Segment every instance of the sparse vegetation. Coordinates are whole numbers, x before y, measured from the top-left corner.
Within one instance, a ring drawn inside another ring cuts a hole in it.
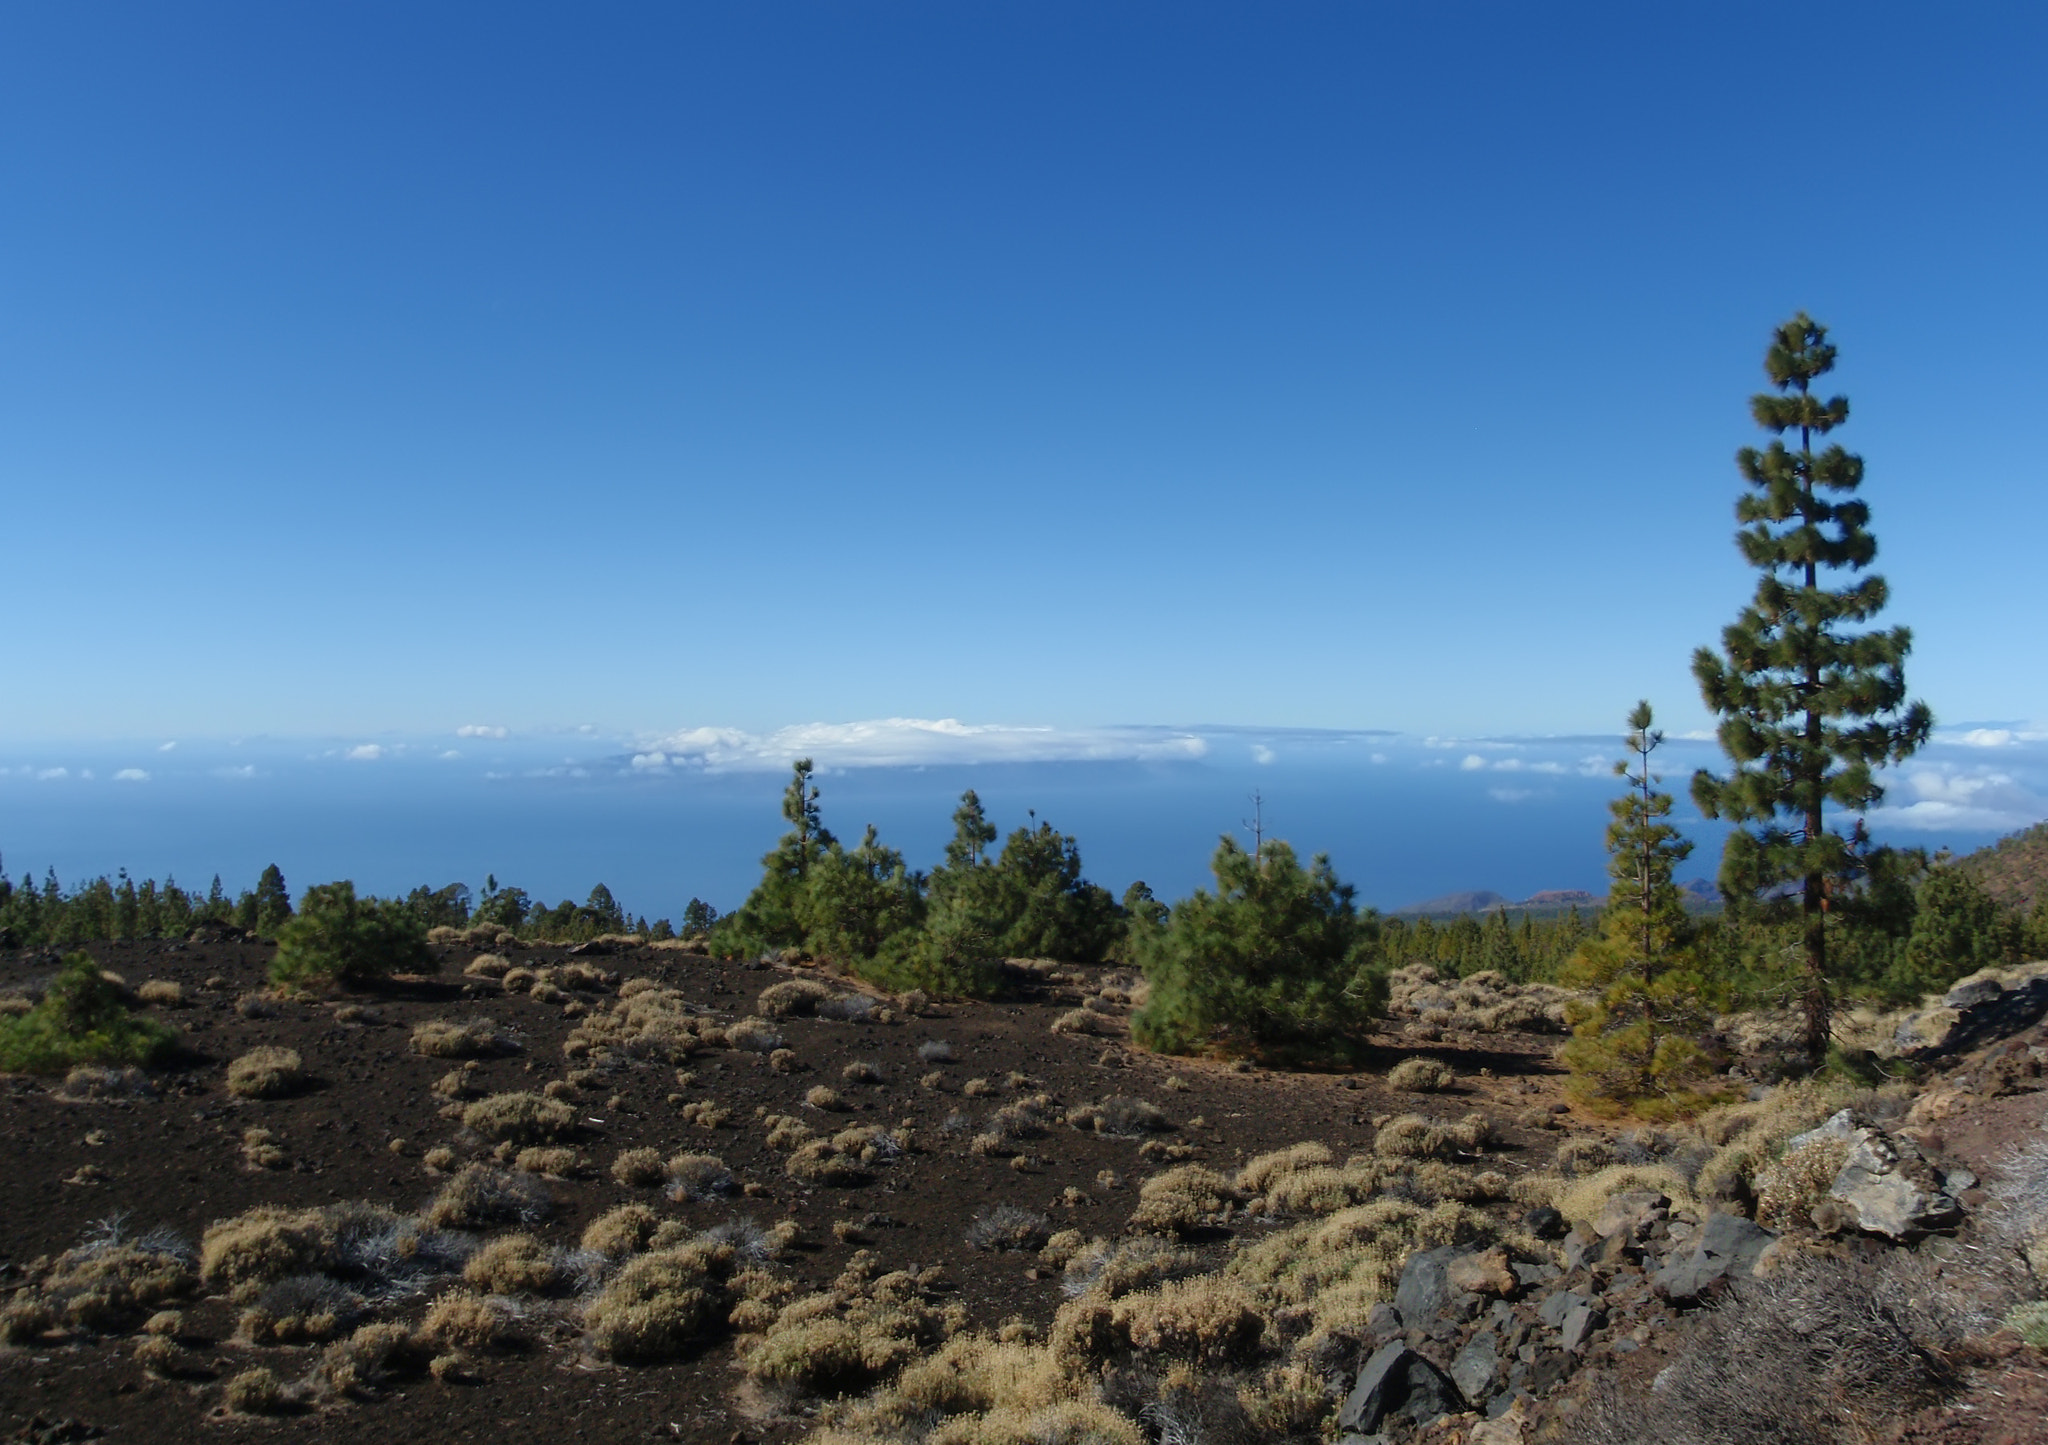
[[[286,1048],[266,1046],[251,1051],[231,1061],[227,1070],[226,1080],[229,1091],[239,1097],[253,1099],[279,1099],[300,1091],[309,1081],[298,1051]]]
[[[158,1021],[135,1014],[127,1005],[122,987],[106,978],[90,955],[81,951],[68,955],[40,1001],[27,1010],[0,1013],[0,1072],[53,1073],[81,1064],[145,1066],[161,1062],[174,1046],[176,1033]]]
[[[274,982],[293,990],[322,982],[361,987],[397,973],[433,972],[438,965],[426,943],[426,928],[399,902],[358,897],[350,881],[308,887],[295,914],[278,932],[278,947],[270,969]]]

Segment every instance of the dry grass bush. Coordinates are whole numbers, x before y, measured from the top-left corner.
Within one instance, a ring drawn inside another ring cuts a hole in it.
[[[1067,1112],[1065,1122],[1072,1127],[1114,1137],[1136,1137],[1172,1129],[1172,1124],[1164,1112],[1149,1102],[1131,1096],[1113,1095],[1096,1104],[1084,1105]]]
[[[837,1091],[827,1086],[817,1085],[806,1091],[805,1102],[808,1106],[826,1111],[838,1112],[846,1110],[848,1106]]]
[[[474,1288],[493,1295],[546,1294],[562,1288],[569,1282],[555,1252],[531,1235],[517,1231],[488,1241],[468,1260],[461,1275]]]
[[[478,1080],[478,1069],[473,1061],[457,1069],[447,1071],[432,1087],[431,1092],[439,1097],[451,1100],[469,1100],[481,1097],[484,1091]]]
[[[1608,1380],[1563,1434],[1574,1445],[1838,1445],[1881,1438],[1904,1416],[1942,1400],[1956,1384],[1953,1362],[1964,1339],[1985,1326],[1982,1302],[1972,1298],[1974,1280],[1942,1277],[1940,1266],[1924,1255],[1901,1251],[1847,1260],[1801,1254],[1766,1279],[1737,1280],[1724,1302],[1697,1315],[1653,1391],[1618,1394]]]
[[[938,1271],[917,1275],[899,1271],[871,1279],[873,1256],[860,1250],[831,1289],[794,1300],[780,1309],[773,1323],[746,1347],[742,1358],[748,1373],[757,1382],[828,1394],[864,1390],[926,1354],[959,1328],[963,1316],[934,1309],[926,1297]]]
[[[1333,1152],[1321,1142],[1307,1141],[1283,1149],[1256,1156],[1241,1167],[1235,1181],[1235,1188],[1248,1195],[1263,1195],[1279,1177],[1333,1164]]]
[[[669,1197],[679,1202],[689,1200],[701,1202],[739,1192],[739,1182],[721,1159],[713,1155],[698,1153],[683,1153],[671,1158],[665,1166]]]
[[[1084,1007],[1063,1012],[1050,1024],[1051,1031],[1056,1034],[1087,1036],[1120,1036],[1124,1031],[1119,1021]]]
[[[791,1049],[784,1047],[772,1051],[769,1056],[770,1067],[777,1073],[790,1074],[802,1071],[805,1066],[799,1054]]]
[[[275,999],[265,992],[251,992],[239,996],[235,1001],[234,1010],[238,1016],[247,1019],[269,1019],[277,1016],[279,1007]]]
[[[241,1215],[212,1224],[202,1237],[199,1262],[200,1277],[208,1287],[251,1298],[263,1285],[291,1275],[317,1272],[333,1262],[337,1241],[337,1218],[333,1208],[292,1209],[280,1206],[260,1206]]]
[[[35,1000],[27,996],[19,994],[0,995],[0,1018],[17,1018],[32,1012],[35,1006]]]
[[[527,1343],[518,1313],[508,1302],[461,1290],[450,1290],[436,1297],[428,1307],[417,1332],[420,1339],[440,1349],[506,1350]]]
[[[335,1395],[369,1396],[394,1376],[417,1374],[427,1368],[432,1357],[431,1347],[398,1322],[376,1322],[361,1326],[348,1339],[329,1346],[315,1367],[314,1379],[324,1390]]]
[[[1415,1057],[1404,1060],[1388,1072],[1387,1081],[1388,1087],[1409,1092],[1439,1092],[1449,1087],[1455,1081],[1455,1074],[1450,1066],[1437,1059],[1425,1057]]]
[[[969,1248],[985,1251],[1038,1251],[1050,1237],[1050,1222],[1044,1215],[1006,1202],[979,1213],[966,1229],[964,1237]]]
[[[1183,1361],[1205,1371],[1249,1363],[1261,1353],[1267,1321],[1254,1295],[1248,1290],[1210,1275],[1165,1282],[1156,1288],[1129,1295],[1113,1304],[1110,1327],[1134,1353]]]
[[[447,1146],[436,1146],[426,1151],[422,1158],[423,1167],[434,1173],[445,1173],[453,1169],[457,1163],[457,1157],[453,1149]]]
[[[765,1141],[768,1147],[779,1150],[792,1150],[812,1141],[817,1133],[804,1121],[796,1116],[775,1114],[763,1115],[761,1122],[767,1131]]]
[[[854,1060],[843,1067],[841,1075],[842,1080],[848,1083],[875,1086],[880,1086],[885,1082],[883,1074],[877,1065],[867,1060]]]
[[[516,966],[509,969],[498,977],[506,993],[519,994],[526,994],[541,983],[541,971],[525,966]]]
[[[291,1403],[284,1385],[277,1375],[267,1367],[257,1366],[230,1376],[223,1388],[223,1399],[228,1409],[236,1414],[262,1416],[276,1414],[290,1407]]]
[[[196,1362],[195,1358],[182,1349],[174,1338],[146,1335],[137,1341],[132,1352],[133,1360],[150,1375],[160,1378],[176,1378],[186,1373]]]
[[[132,1066],[77,1065],[68,1071],[62,1084],[55,1092],[57,1097],[72,1102],[151,1097],[156,1093],[156,1086],[143,1069]]]
[[[968,1080],[962,1088],[963,1095],[972,1098],[989,1096],[996,1092],[996,1086],[986,1077],[975,1077]]]
[[[1615,1163],[1614,1150],[1609,1141],[1597,1135],[1576,1135],[1561,1142],[1556,1150],[1555,1161],[1557,1171],[1568,1177],[1594,1173]]]
[[[508,1224],[531,1224],[546,1216],[554,1204],[545,1186],[533,1177],[480,1164],[469,1164],[452,1177],[440,1189],[422,1215],[432,1225],[443,1228],[479,1229]]]
[[[953,1062],[954,1050],[949,1042],[937,1039],[924,1040],[918,1047],[917,1054],[921,1062],[931,1065]]]
[[[1207,1167],[1192,1164],[1177,1167],[1148,1179],[1140,1186],[1138,1206],[1129,1222],[1135,1232],[1190,1234],[1219,1223],[1242,1198],[1230,1181]]]
[[[624,1150],[616,1156],[609,1171],[614,1181],[626,1187],[651,1188],[662,1184],[666,1177],[666,1170],[660,1150],[650,1147]]]
[[[1822,1138],[1784,1155],[1755,1175],[1756,1223],[1779,1234],[1791,1228],[1813,1228],[1812,1209],[1827,1195],[1849,1152],[1846,1141]]]
[[[929,1358],[910,1364],[892,1383],[866,1398],[829,1405],[821,1414],[822,1428],[813,1438],[820,1445],[860,1445],[913,1438],[921,1426],[930,1426],[923,1438],[932,1445],[1144,1445],[1146,1435],[1133,1420],[1102,1403],[1086,1381],[1068,1378],[1046,1351],[1021,1342],[964,1334],[954,1336]]]
[[[679,1107],[679,1115],[685,1122],[707,1130],[714,1130],[724,1126],[733,1118],[734,1110],[713,1100],[687,1102]]]
[[[485,1017],[477,1016],[461,1022],[444,1019],[429,1020],[417,1026],[411,1035],[410,1046],[414,1052],[430,1057],[453,1059],[470,1059],[496,1056],[518,1052],[522,1046],[513,1036]]]
[[[175,981],[151,979],[144,982],[137,990],[137,997],[143,1005],[174,1009],[184,1007],[187,1002],[183,986]]]
[[[827,1138],[814,1138],[796,1147],[786,1166],[786,1173],[802,1182],[842,1187],[865,1183],[872,1177],[871,1167],[899,1155],[903,1150],[903,1142],[898,1136],[877,1126],[853,1126]]]
[[[1787,1142],[1795,1135],[1811,1129],[1844,1107],[1865,1118],[1882,1119],[1896,1115],[1911,1101],[1911,1089],[1895,1085],[1872,1091],[1827,1081],[1803,1080],[1774,1087],[1760,1100],[1725,1106],[1704,1113],[1695,1124],[1698,1135],[1713,1151],[1696,1173],[1695,1190],[1704,1198],[1746,1202],[1754,1197],[1758,1176],[1782,1156]]]
[[[1376,1132],[1373,1151],[1382,1158],[1397,1159],[1448,1158],[1462,1152],[1476,1152],[1492,1142],[1492,1126],[1483,1114],[1472,1113],[1455,1122],[1441,1123],[1417,1114],[1400,1115],[1389,1121]]]
[[[231,1061],[227,1068],[226,1080],[229,1091],[238,1097],[252,1099],[276,1099],[294,1094],[308,1082],[301,1057],[295,1050],[264,1045]]]
[[[682,1064],[697,1052],[726,1046],[728,1032],[700,1012],[683,994],[647,979],[633,979],[620,987],[618,1002],[610,1007],[596,1007],[580,1021],[563,1045],[565,1056],[573,1059],[611,1054],[669,1064]]]
[[[1532,1201],[1550,1204],[1572,1223],[1591,1222],[1611,1196],[1625,1192],[1648,1191],[1665,1194],[1675,1208],[1697,1211],[1700,1207],[1681,1174],[1666,1164],[1618,1164],[1572,1181],[1558,1181],[1547,1198]],[[1543,1176],[1525,1176],[1518,1184],[1516,1199],[1532,1194],[1543,1185]]]
[[[144,1334],[174,1338],[182,1334],[185,1324],[183,1311],[176,1309],[164,1309],[153,1312],[143,1325]]]
[[[613,1276],[583,1311],[583,1323],[593,1351],[618,1363],[650,1363],[675,1358],[723,1330],[733,1301],[727,1283],[734,1271],[734,1252],[728,1244],[702,1242],[636,1256]]]
[[[491,1095],[464,1108],[461,1121],[464,1128],[487,1142],[526,1146],[556,1143],[575,1132],[576,1112],[562,1101],[527,1092],[510,1092]]]
[[[942,1071],[934,1070],[921,1076],[919,1080],[919,1087],[936,1092],[943,1091],[943,1087],[946,1081],[946,1076]]]
[[[531,1146],[517,1151],[513,1167],[520,1172],[560,1179],[569,1179],[580,1173],[585,1163],[576,1148],[565,1146]]]
[[[1077,1249],[1063,1267],[1062,1291],[1069,1299],[1092,1293],[1111,1300],[1200,1272],[1202,1266],[1198,1255],[1177,1248],[1157,1235],[1140,1235],[1117,1243],[1095,1240]]]
[[[1389,974],[1389,1016],[1410,1018],[1425,1030],[1451,1028],[1471,1032],[1518,1031],[1560,1033],[1567,1031],[1566,1004],[1576,996],[1568,990],[1544,983],[1514,984],[1498,971],[1483,971],[1461,979],[1446,979],[1430,965],[1409,965]]]
[[[610,1209],[587,1226],[579,1241],[583,1250],[614,1259],[642,1251],[648,1247],[663,1222],[652,1210],[642,1204],[630,1203]]]
[[[242,1138],[241,1152],[244,1162],[252,1168],[265,1169],[283,1169],[289,1164],[289,1154],[272,1130],[255,1127],[244,1130]]]
[[[499,954],[483,953],[473,958],[463,971],[466,977],[500,980],[513,968],[510,960]]]
[[[799,977],[777,983],[764,990],[757,1001],[756,1007],[760,1015],[771,1018],[812,1015],[820,1004],[833,995],[832,988],[815,978]]]
[[[327,1342],[354,1325],[368,1309],[363,1295],[322,1274],[288,1276],[266,1287],[240,1317],[237,1332],[244,1341],[257,1346],[300,1345]]]
[[[724,1032],[727,1046],[734,1049],[767,1054],[782,1046],[783,1040],[765,1019],[749,1016],[727,1027]]]
[[[132,1240],[125,1236],[119,1215],[96,1224],[82,1243],[49,1262],[37,1261],[29,1267],[29,1280],[0,1312],[0,1343],[20,1345],[35,1343],[44,1332],[57,1328],[88,1334],[124,1334],[163,1307],[193,1293],[198,1283],[186,1246],[165,1232],[152,1233]]]

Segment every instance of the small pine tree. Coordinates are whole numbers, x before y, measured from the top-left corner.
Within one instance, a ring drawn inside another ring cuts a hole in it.
[[[1674,803],[1651,768],[1651,755],[1662,742],[1649,704],[1641,701],[1630,714],[1626,745],[1633,757],[1615,764],[1629,788],[1612,804],[1607,836],[1612,884],[1598,934],[1582,942],[1566,970],[1569,982],[1595,992],[1593,1003],[1573,1008],[1574,1037],[1563,1051],[1574,1095],[1598,1107],[1629,1109],[1647,1116],[1669,1115],[1700,1103],[1699,1087],[1710,1071],[1696,1038],[1708,1021],[1701,999],[1694,946],[1697,932],[1673,875],[1693,847],[1668,820]]]
[[[1832,1007],[1826,925],[1831,895],[1853,871],[1849,842],[1826,828],[1825,805],[1865,812],[1884,796],[1873,770],[1911,755],[1928,740],[1933,718],[1924,703],[1907,701],[1903,665],[1912,645],[1909,629],[1850,630],[1880,613],[1889,596],[1884,579],[1872,573],[1829,589],[1820,573],[1861,574],[1877,554],[1868,505],[1854,496],[1863,479],[1863,461],[1834,444],[1816,453],[1813,443],[1847,421],[1848,401],[1839,396],[1823,401],[1809,390],[1836,362],[1824,328],[1802,313],[1776,329],[1764,366],[1777,391],[1752,397],[1757,424],[1780,435],[1763,450],[1743,448],[1736,459],[1750,490],[1737,501],[1738,545],[1760,575],[1753,599],[1723,633],[1721,653],[1699,648],[1693,668],[1706,704],[1721,717],[1718,739],[1735,767],[1729,777],[1698,771],[1691,792],[1705,816],[1737,822],[1724,850],[1719,884],[1731,904],[1771,903],[1796,884],[1804,947],[1805,1047],[1817,1064],[1828,1048]],[[1800,449],[1788,449],[1781,437],[1797,429]]]
[[[259,878],[254,894],[253,927],[257,932],[273,936],[293,914],[292,902],[281,870],[273,863],[266,866]]]
[[[901,852],[879,844],[876,828],[869,824],[858,847],[848,851],[835,841],[812,864],[796,904],[797,921],[804,931],[804,947],[814,955],[844,963],[857,970],[876,957],[893,935],[916,928],[925,910],[920,879],[907,871]]]
[[[1166,925],[1133,935],[1151,995],[1132,1019],[1133,1038],[1150,1049],[1180,1054],[1215,1046],[1253,1051],[1327,1051],[1340,1048],[1346,1034],[1367,1021],[1384,999],[1384,975],[1370,964],[1378,917],[1357,911],[1352,886],[1338,881],[1326,856],[1318,855],[1306,870],[1285,841],[1266,840],[1255,858],[1225,834],[1211,862],[1217,891],[1199,891],[1173,907]]]
[[[814,765],[809,758],[797,760],[782,802],[782,815],[792,828],[762,860],[764,875],[740,909],[720,920],[712,935],[714,951],[728,957],[774,948],[801,948],[806,930],[799,911],[809,871],[837,842],[822,821],[819,790],[813,779]]]
[[[357,896],[353,883],[345,880],[307,888],[298,911],[280,930],[270,972],[274,982],[290,988],[325,980],[358,986],[401,972],[432,973],[439,963],[427,945],[425,927],[402,902]]]
[[[956,871],[980,866],[987,846],[995,841],[998,831],[987,819],[977,794],[972,788],[962,794],[960,805],[951,818],[955,826],[955,837],[947,844],[945,867]]]

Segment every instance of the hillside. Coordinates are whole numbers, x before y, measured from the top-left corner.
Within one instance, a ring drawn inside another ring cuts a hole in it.
[[[2029,912],[2048,892],[2048,821],[2008,836],[1959,860],[1959,866],[1969,870],[1997,900],[2008,907]]]

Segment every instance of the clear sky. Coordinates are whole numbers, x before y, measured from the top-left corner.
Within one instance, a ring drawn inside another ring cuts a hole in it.
[[[1912,682],[1946,723],[2025,728],[2048,715],[2040,607],[2048,274],[2048,19],[2036,5],[1014,4],[80,4],[0,11],[0,615],[7,622],[0,741],[528,731],[585,726],[645,737],[898,717],[1082,728],[1120,724],[1611,734],[1642,695],[1679,729],[1705,724],[1686,665],[1749,591],[1731,542],[1734,465],[1769,326],[1802,306],[1834,328],[1897,620],[1916,629]]]

